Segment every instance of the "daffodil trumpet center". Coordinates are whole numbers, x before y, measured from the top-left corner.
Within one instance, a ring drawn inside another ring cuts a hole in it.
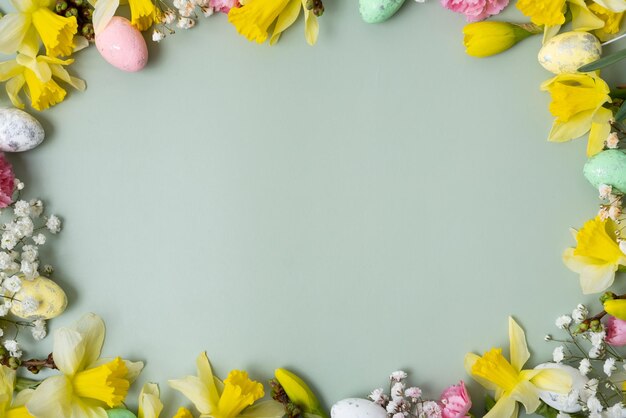
[[[25,406],[21,406],[19,407],[13,408],[6,411],[4,417],[7,418],[33,418],[33,417],[28,411]]]
[[[577,242],[577,246],[574,251],[574,255],[589,257],[604,261],[608,264],[620,264],[626,255],[622,252],[616,240],[609,235],[609,220],[602,220],[598,217],[587,222],[578,233],[576,238]]]
[[[247,407],[251,405],[257,400],[264,396],[263,384],[249,379],[247,372],[238,370],[234,370],[229,373],[227,378],[224,382],[224,390],[218,404],[218,412],[214,414],[214,418],[232,418],[236,417]]]
[[[128,371],[124,361],[118,357],[110,362],[100,366],[79,372],[74,377],[73,381],[74,393],[79,397],[94,399],[104,402],[110,407],[114,407],[120,405],[125,398],[130,385],[130,381],[126,378]]]
[[[510,393],[520,382],[519,373],[502,354],[502,348],[497,349],[493,348],[476,361],[472,368],[472,373],[477,376],[481,377],[493,383],[505,391]]]

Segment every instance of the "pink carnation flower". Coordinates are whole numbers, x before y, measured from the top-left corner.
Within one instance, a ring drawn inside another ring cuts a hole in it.
[[[462,418],[467,417],[472,404],[471,399],[462,380],[458,385],[453,385],[446,389],[441,396],[440,403],[442,418]]]
[[[12,202],[12,198],[15,185],[15,176],[11,165],[5,157],[3,153],[0,153],[0,208],[5,208],[9,206]]]
[[[606,343],[613,346],[622,346],[626,345],[626,321],[610,316],[606,324]]]
[[[446,8],[455,12],[464,14],[468,22],[474,22],[486,19],[488,17],[500,13],[508,4],[510,0],[441,0],[441,4]]]
[[[231,8],[239,7],[239,3],[238,0],[209,0],[209,6],[214,10],[218,12],[224,13],[228,14]]]

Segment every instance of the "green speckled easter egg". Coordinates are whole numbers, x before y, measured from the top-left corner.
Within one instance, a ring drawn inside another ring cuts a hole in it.
[[[584,167],[584,175],[589,182],[596,188],[603,184],[610,185],[617,191],[622,193],[626,193],[626,152],[614,149],[615,150],[606,150],[601,152],[590,158]]]
[[[379,23],[385,21],[395,14],[400,7],[401,7],[405,0],[359,0],[360,12],[363,20],[367,23]]]
[[[107,412],[108,418],[136,418],[136,415],[130,411],[126,409],[123,409],[118,408],[114,409],[108,410],[105,412]]]

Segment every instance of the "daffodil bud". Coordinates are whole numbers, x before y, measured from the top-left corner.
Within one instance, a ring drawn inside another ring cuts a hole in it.
[[[326,418],[327,414],[322,409],[319,401],[307,384],[298,376],[288,370],[280,368],[275,370],[275,376],[289,398],[295,405],[302,409],[305,413],[317,415],[321,417]]]
[[[613,300],[608,300],[604,302],[604,308],[607,313],[617,318],[622,320],[626,320],[626,299],[611,299]]]
[[[521,25],[505,22],[484,21],[467,24],[463,30],[464,36],[464,44],[468,55],[475,57],[485,57],[498,54],[507,50],[522,40],[530,36],[541,32],[537,26],[531,24]]]

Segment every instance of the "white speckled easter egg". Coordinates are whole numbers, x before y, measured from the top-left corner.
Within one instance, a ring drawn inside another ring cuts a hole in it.
[[[39,122],[31,115],[19,109],[13,108],[4,108],[0,110],[0,151],[7,152],[20,152],[29,150],[34,148],[43,142],[45,135],[43,128]]]
[[[381,406],[369,400],[356,398],[349,398],[340,401],[334,404],[331,409],[331,418],[387,418],[387,411]]]
[[[146,43],[140,31],[131,25],[130,21],[122,17],[114,16],[102,32],[96,35],[95,41],[97,49],[105,60],[115,67],[124,71],[131,72],[135,72],[144,68],[148,60],[148,51]]]
[[[547,70],[555,74],[566,73],[575,73],[582,66],[590,63],[600,58],[602,50],[601,44],[597,38],[590,33],[573,31],[560,34],[552,38],[546,42],[539,52],[538,57],[539,63]]]
[[[569,374],[572,380],[572,392],[569,394],[562,394],[546,391],[540,391],[539,394],[541,400],[550,406],[562,412],[569,413],[576,413],[582,410],[581,406],[578,402],[577,394],[581,392],[589,380],[589,379],[581,374],[578,369],[566,365],[553,363],[543,363],[534,368],[537,369],[559,369]]]
[[[15,300],[12,305],[11,309],[11,313],[21,318],[28,319],[50,319],[58,316],[63,313],[67,305],[67,298],[65,292],[54,282],[47,278],[40,276],[31,281],[23,279],[21,288],[14,296]],[[27,298],[31,298],[39,304],[36,310],[27,310],[21,302],[27,300]]]

